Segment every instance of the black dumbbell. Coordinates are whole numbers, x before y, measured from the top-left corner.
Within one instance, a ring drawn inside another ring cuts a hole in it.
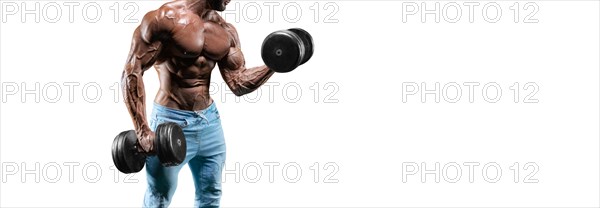
[[[312,57],[314,49],[312,36],[304,30],[299,28],[292,28],[292,29],[276,31],[268,35],[263,42],[262,47],[261,55],[264,62],[271,70],[282,73],[289,72],[308,61]]]
[[[163,166],[173,166],[181,164],[184,160],[186,155],[186,141],[182,130],[176,123],[163,123],[158,126],[155,131],[154,150],[149,153],[144,153],[139,144],[138,139],[134,130],[123,131],[115,137],[112,146],[112,155],[113,161],[118,170],[126,174],[138,172],[144,167],[147,156],[157,155],[160,161]]]

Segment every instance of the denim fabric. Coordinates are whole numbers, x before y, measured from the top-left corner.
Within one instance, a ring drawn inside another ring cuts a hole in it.
[[[155,103],[150,118],[150,127],[154,132],[159,124],[166,122],[174,122],[181,126],[185,134],[187,145],[187,150],[186,157],[183,163],[177,166],[163,167],[156,156],[152,156],[147,158],[145,167],[147,175],[148,187],[144,199],[144,207],[167,207],[170,203],[177,186],[178,173],[184,165],[189,165],[194,180],[195,188],[195,207],[219,207],[221,195],[221,177],[222,167],[225,161],[226,153],[225,142],[219,113],[214,102],[208,108],[198,111],[190,111],[173,109],[162,106]]]

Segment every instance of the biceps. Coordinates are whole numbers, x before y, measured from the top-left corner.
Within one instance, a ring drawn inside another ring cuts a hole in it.
[[[142,70],[146,70],[154,64],[158,58],[158,56],[162,47],[162,46],[161,42],[157,41],[155,41],[157,42],[140,44],[140,45],[137,51],[136,58],[138,61],[140,65]]]
[[[151,43],[145,41],[140,32],[139,27],[134,33],[132,40],[131,48],[127,62],[128,66],[127,68],[131,68],[131,70],[139,70],[143,71],[147,70],[151,66],[152,66],[157,59],[161,49],[162,45],[160,41],[155,41]]]
[[[245,60],[243,54],[239,48],[233,47],[231,47],[228,54],[219,64],[219,67],[224,70],[229,71],[234,71],[243,69],[245,66]]]
[[[157,58],[159,53],[162,46],[160,42],[151,43],[147,43],[134,35],[132,42],[131,48],[127,62],[124,70],[122,76],[122,82],[123,86],[126,91],[126,95],[130,95],[134,97],[140,97],[144,96],[144,90],[142,76],[143,76],[143,72],[153,65]]]

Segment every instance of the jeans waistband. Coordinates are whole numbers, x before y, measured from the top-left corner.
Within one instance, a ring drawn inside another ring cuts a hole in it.
[[[202,110],[194,111],[175,109],[164,106],[161,105],[155,102],[153,104],[153,112],[156,113],[166,113],[178,116],[185,116],[183,117],[201,115],[206,115],[210,113],[216,112],[217,110],[215,102],[213,101],[208,107]]]

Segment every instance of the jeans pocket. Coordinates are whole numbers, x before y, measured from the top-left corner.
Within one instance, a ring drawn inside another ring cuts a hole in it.
[[[188,122],[186,119],[180,118],[162,117],[159,116],[156,120],[156,126],[160,125],[158,124],[166,123],[171,122],[169,123],[174,123],[178,125],[182,128],[184,128],[188,126]]]

